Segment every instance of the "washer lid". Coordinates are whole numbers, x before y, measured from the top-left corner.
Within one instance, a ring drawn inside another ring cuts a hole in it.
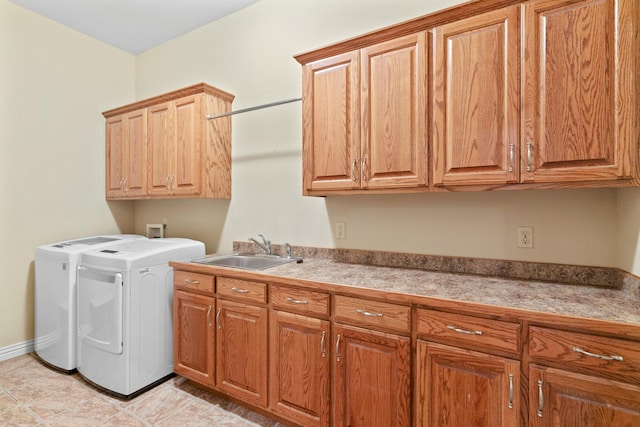
[[[124,270],[133,268],[150,266],[162,264],[166,264],[171,260],[186,260],[204,256],[205,248],[202,242],[189,239],[172,238],[164,239],[148,239],[133,241],[129,241],[103,248],[84,252],[80,255],[80,263],[89,266],[96,266]]]

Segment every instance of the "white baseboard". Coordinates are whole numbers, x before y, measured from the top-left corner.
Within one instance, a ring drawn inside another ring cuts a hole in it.
[[[0,348],[0,361],[7,360],[18,356],[27,354],[34,351],[34,340],[30,340],[24,342],[15,344]]]

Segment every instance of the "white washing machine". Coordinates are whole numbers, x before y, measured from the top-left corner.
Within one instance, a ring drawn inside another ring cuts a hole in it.
[[[204,244],[194,240],[174,238],[165,238],[125,242],[102,249],[82,253],[78,269],[78,321],[77,338],[78,342],[77,371],[89,382],[123,398],[131,398],[167,379],[173,374],[173,338],[172,315],[173,287],[173,268],[168,265],[169,260],[186,261],[205,256]]]
[[[35,254],[34,337],[34,346],[36,353],[41,360],[53,367],[70,373],[76,369],[76,314],[77,292],[76,273],[79,256],[83,251],[106,247],[129,240],[144,239],[143,236],[121,234],[111,235],[95,236],[49,244],[38,247]]]

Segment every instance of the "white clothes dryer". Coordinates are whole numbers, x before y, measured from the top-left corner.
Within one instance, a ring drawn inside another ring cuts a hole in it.
[[[77,292],[76,272],[79,255],[84,251],[107,247],[124,241],[143,239],[146,237],[135,235],[120,234],[88,237],[40,246],[36,249],[35,258],[34,330],[34,349],[39,358],[48,365],[68,373],[74,372],[76,368],[76,314]]]
[[[77,337],[78,343],[77,368],[82,377],[89,382],[122,398],[131,398],[173,376],[173,328],[172,324],[173,282],[173,268],[168,265],[169,260],[187,261],[205,256],[204,244],[194,240],[174,238],[165,238],[126,242],[106,248],[82,253],[78,269],[78,322]]]

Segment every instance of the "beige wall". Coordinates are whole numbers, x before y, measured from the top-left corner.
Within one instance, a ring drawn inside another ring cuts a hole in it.
[[[0,234],[0,349],[33,338],[33,259],[36,246],[61,240],[95,234],[133,231],[133,210],[130,204],[107,204],[104,197],[104,121],[100,112],[132,100],[134,96],[134,57],[30,12],[5,0],[0,0],[0,223],[2,227]]]
[[[616,190],[535,191],[305,198],[301,196],[301,115],[299,102],[233,117],[233,200],[200,200],[104,202],[104,120],[99,112],[204,80],[236,95],[235,109],[301,96],[301,68],[291,56],[454,4],[460,1],[388,0],[265,0],[136,57],[117,50],[18,7],[5,0],[0,0],[0,222],[0,261],[5,275],[0,283],[0,348],[33,338],[33,254],[38,245],[75,237],[120,231],[144,233],[146,224],[168,220],[167,235],[190,237],[205,241],[208,251],[230,250],[232,241],[263,233],[275,242],[328,247],[345,247],[619,267],[640,275],[638,239],[640,224],[640,188]],[[515,248],[517,225],[534,226],[535,249]],[[334,241],[331,229],[337,220],[347,223],[347,239]]]
[[[232,241],[263,233],[273,241],[304,245],[376,249],[450,255],[606,266],[617,266],[619,209],[616,190],[534,191],[306,198],[301,196],[301,106],[295,103],[233,117],[233,195],[231,201],[196,201],[136,202],[135,227],[141,233],[146,223],[168,220],[167,235],[185,235],[203,240],[209,252],[230,250]],[[146,97],[200,81],[205,81],[235,94],[234,108],[238,109],[277,100],[301,96],[301,67],[292,57],[297,54],[457,3],[450,0],[427,2],[420,0],[389,1],[353,0],[346,2],[339,0],[263,0],[254,5],[136,57],[136,91],[138,97]],[[516,249],[516,230],[519,225],[534,227],[535,249]],[[346,222],[347,236],[346,240],[333,240],[332,230],[336,221]],[[624,247],[634,244],[639,233],[635,230]],[[628,199],[636,201],[638,192],[630,192]],[[630,216],[626,223],[639,222]]]

